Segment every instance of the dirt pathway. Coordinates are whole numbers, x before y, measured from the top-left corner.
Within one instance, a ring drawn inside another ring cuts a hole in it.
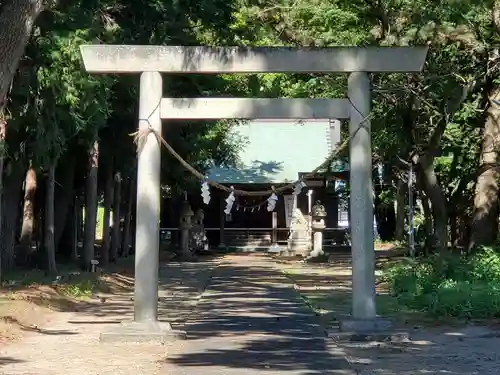
[[[306,306],[289,281],[283,274],[275,269],[272,262],[266,257],[256,254],[227,255],[222,263],[217,269],[206,292],[196,308],[197,312],[185,326],[188,336],[184,344],[173,346],[169,352],[162,374],[167,375],[196,375],[203,374],[238,375],[277,374],[298,375],[355,375],[342,353],[325,334],[313,312]]]
[[[0,373],[11,375],[65,375],[69,373],[73,375],[102,375],[107,374],[127,375],[156,374],[161,367],[159,360],[164,358],[169,349],[168,345],[163,346],[156,344],[104,344],[99,342],[99,334],[112,325],[131,318],[133,304],[129,288],[124,288],[121,293],[99,295],[89,303],[81,306],[77,313],[57,313],[49,325],[29,334],[20,341],[2,347],[0,353]],[[169,264],[160,269],[160,288],[159,309],[160,317],[171,321],[181,326],[192,310],[205,287],[211,271],[217,263],[213,261],[202,261],[195,263]]]
[[[455,375],[500,374],[500,331],[490,327],[469,325],[455,326],[437,326],[428,321],[416,320],[412,317],[402,315],[396,305],[387,300],[383,288],[378,291],[377,301],[379,312],[392,318],[398,328],[410,332],[412,342],[395,344],[375,342],[338,345],[345,351],[348,359],[359,375],[415,375],[419,374],[434,375],[442,374]],[[286,261],[274,264],[293,281],[296,289],[322,318],[324,324],[334,331],[338,326],[338,320],[350,312],[351,270],[349,256],[332,257],[330,264],[310,264]]]

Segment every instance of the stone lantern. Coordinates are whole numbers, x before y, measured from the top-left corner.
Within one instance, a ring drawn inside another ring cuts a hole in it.
[[[323,233],[326,227],[325,223],[325,219],[327,215],[326,211],[324,207],[318,199],[312,208],[311,213],[312,219],[311,226],[313,234],[313,249],[311,253],[310,252],[310,257],[315,257],[324,254],[323,249]]]
[[[208,242],[206,237],[206,233],[204,227],[204,212],[202,209],[198,209],[194,215],[192,222],[191,237],[190,235],[191,244],[191,248],[196,252],[204,251],[208,250]]]
[[[193,226],[192,222],[192,218],[194,214],[190,206],[189,201],[185,200],[181,211],[180,220],[180,225],[179,225],[181,232],[181,256],[184,258],[191,258],[192,256],[190,249],[190,232]]]

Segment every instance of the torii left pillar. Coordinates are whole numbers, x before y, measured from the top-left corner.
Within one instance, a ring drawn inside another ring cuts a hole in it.
[[[161,201],[160,200],[161,145],[153,133],[148,133],[147,137],[138,144],[138,152],[136,219],[134,305],[134,322],[127,322],[111,330],[102,332],[100,336],[101,342],[149,342],[154,341],[163,342],[185,337],[185,332],[173,331],[169,322],[158,322],[158,290],[159,268],[159,230]],[[160,103],[162,99],[162,75],[158,72],[142,72],[140,79],[139,116],[139,131],[147,131],[149,127],[161,135],[162,129],[162,122],[160,112]]]

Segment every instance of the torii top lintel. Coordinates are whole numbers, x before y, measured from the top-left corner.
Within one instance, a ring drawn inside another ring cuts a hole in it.
[[[216,47],[194,46],[157,46],[135,45],[82,45],[80,48],[86,71],[93,73],[136,73],[148,71],[155,71],[169,73],[259,73],[264,72],[285,73],[292,72],[303,73],[396,72],[418,72],[422,70],[428,50],[428,46],[404,47],[337,47],[315,48],[261,47]]]

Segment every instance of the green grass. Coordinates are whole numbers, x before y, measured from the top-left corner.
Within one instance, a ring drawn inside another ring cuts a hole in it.
[[[407,246],[404,242],[398,241],[389,241],[375,240],[374,242],[374,246],[377,247],[383,246],[386,247],[403,247]]]
[[[492,248],[484,248],[472,255],[464,256],[449,254],[418,259],[404,258],[395,259],[379,265],[378,275],[379,285],[376,301],[378,314],[406,324],[459,324],[465,320],[480,320],[500,318],[500,251]],[[298,291],[306,303],[319,315],[329,322],[334,321],[351,312],[351,290],[345,276],[346,270],[341,267],[335,269],[328,267],[322,269],[295,267],[282,271],[299,286]]]
[[[336,321],[344,316],[349,315],[351,311],[351,302],[352,302],[350,286],[341,280],[345,275],[340,274],[336,271],[328,268],[320,269],[311,268],[307,267],[293,267],[286,269],[282,269],[283,274],[293,281],[297,286],[296,290],[304,301],[323,321],[327,325],[335,324]],[[401,310],[395,298],[387,294],[380,294],[376,296],[377,308],[379,313],[385,316],[396,317]],[[321,282],[317,281],[321,278]]]
[[[331,323],[331,321],[335,321],[343,316],[350,315],[352,299],[350,293],[342,292],[313,292],[301,291],[300,294],[305,302],[317,315],[322,316]],[[397,320],[419,320],[421,321],[425,319],[420,312],[401,307],[398,303],[397,299],[390,295],[386,294],[380,294],[376,296],[377,314]]]
[[[391,296],[397,301],[398,308],[403,308],[428,314],[434,317],[449,317],[475,319],[500,318],[500,255],[495,249],[485,248],[470,256],[434,256],[426,259],[406,260],[389,266],[383,271],[382,279],[388,283]]]
[[[4,287],[6,287],[13,292],[39,286],[50,286],[57,290],[58,294],[67,297],[81,299],[89,298],[100,283],[96,273],[74,271],[71,267],[60,266],[58,276],[54,277],[48,276],[44,271],[38,270],[33,270],[22,272],[17,271],[5,275]]]
[[[75,283],[64,284],[60,287],[59,291],[64,295],[71,298],[80,299],[86,299],[90,298],[98,283],[98,280],[82,280]]]

